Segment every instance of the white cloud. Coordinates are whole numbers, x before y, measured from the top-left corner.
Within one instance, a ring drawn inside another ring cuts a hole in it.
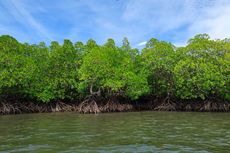
[[[87,24],[84,25],[92,29],[96,29],[97,30],[90,31],[94,39],[100,42],[104,42],[108,38],[112,37],[117,42],[121,42],[123,37],[127,37],[132,45],[137,46],[141,40],[147,40],[153,37],[167,38],[166,40],[171,41],[177,46],[185,46],[188,39],[199,33],[206,33],[210,34],[212,38],[222,38],[227,36],[229,37],[230,30],[228,30],[230,20],[229,11],[230,0],[220,0],[216,1],[212,0],[164,0],[161,1],[157,0],[130,0],[124,2],[124,6],[122,11],[118,12],[116,6],[112,5],[111,6],[105,3],[98,5],[92,1],[83,3],[94,12],[95,17],[90,20],[93,25]],[[76,19],[75,27],[71,31],[69,36],[74,37],[80,36],[81,29],[78,28],[80,27]],[[79,12],[75,12],[75,14],[79,14]]]
[[[9,20],[13,17],[15,20],[16,21],[27,28],[28,31],[28,29],[32,29],[34,30],[34,34],[32,35],[38,35],[43,38],[44,37],[46,38],[44,39],[52,40],[51,33],[30,13],[29,7],[26,7],[26,4],[21,1],[8,0],[3,3],[2,3],[7,10],[11,16],[7,16],[9,17]],[[8,25],[1,24],[2,28],[4,25],[5,29],[10,29],[7,27]],[[10,24],[11,28],[15,25]],[[18,27],[13,28],[16,29],[18,29]],[[29,35],[28,33],[27,35]],[[30,34],[31,36],[31,33]]]
[[[229,31],[230,23],[230,0],[217,0],[219,1],[207,0],[198,1],[196,0],[165,0],[161,1],[155,0],[130,0],[123,14],[122,19],[127,22],[133,22],[140,23],[146,27],[141,28],[146,30],[142,33],[148,31],[156,35],[168,35],[173,31],[171,38],[176,40],[172,40],[176,44],[185,45],[188,39],[199,33],[206,33],[210,34],[211,38],[224,38],[230,36],[230,29]]]
[[[174,42],[176,43],[172,43],[177,47],[183,47],[187,45],[187,43],[183,42]]]
[[[28,38],[36,40],[50,40],[56,39],[61,40],[65,38],[69,38],[74,41],[81,40],[85,41],[89,38],[95,39],[99,43],[101,44],[105,42],[107,38],[113,38],[119,45],[124,37],[128,38],[131,45],[137,46],[141,44],[143,40],[147,40],[153,37],[174,43],[177,46],[184,46],[188,39],[199,33],[206,33],[210,34],[211,38],[221,38],[230,37],[230,1],[228,0],[143,0],[111,1],[86,1],[82,0],[76,1],[72,0],[52,2],[47,1],[15,0],[8,0],[3,2],[1,0],[0,11],[0,33],[6,33],[20,35],[24,40],[31,41]],[[36,18],[37,14],[41,18]],[[55,24],[60,23],[60,25]]]
[[[137,46],[142,46],[146,45],[147,41],[145,41],[138,43]]]
[[[208,9],[210,10],[205,10],[205,14],[210,17],[208,17],[201,20],[195,21],[194,24],[193,22],[189,28],[189,32],[193,35],[199,33],[207,33],[214,39],[219,39],[228,37],[229,39],[230,35],[230,29],[229,31],[230,26],[230,2],[229,4],[225,4],[224,6],[215,7]]]
[[[123,14],[122,19],[126,21],[133,21],[147,25],[146,26],[146,27],[155,32],[162,33],[169,31],[167,30],[172,30],[180,27],[181,25],[192,22],[196,15],[194,12],[195,8],[194,7],[195,0],[186,0],[182,1],[178,0],[165,0],[161,1],[153,0],[130,0]]]

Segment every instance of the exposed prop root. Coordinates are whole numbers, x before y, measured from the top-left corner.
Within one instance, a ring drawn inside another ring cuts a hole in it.
[[[171,101],[170,100],[168,96],[166,99],[165,97],[165,100],[159,105],[154,108],[154,110],[161,111],[176,111],[176,103],[175,103]]]
[[[94,113],[96,114],[101,112],[95,100],[90,98],[89,98],[85,100],[79,105],[79,112],[84,114],[89,113]]]
[[[133,105],[129,104],[120,104],[119,102],[115,102],[110,100],[106,103],[106,105],[100,107],[101,112],[117,112],[128,111],[133,110],[134,106],[133,108]]]
[[[139,111],[146,110],[169,111],[205,111],[212,112],[216,111],[229,112],[230,110],[230,101],[224,101],[216,99],[209,99],[205,101],[181,101],[175,102],[167,98],[163,100],[159,98],[149,100],[145,101],[135,102],[129,102],[121,103],[115,98],[109,99],[106,104],[105,101],[101,101],[98,104],[95,96],[88,96],[83,102],[79,104],[78,102],[73,103],[61,102],[42,103],[30,102],[11,101],[7,102],[3,101],[0,102],[0,115],[10,114],[31,113],[55,112],[72,112],[89,113],[112,112],[116,112]]]
[[[17,102],[13,103],[7,102],[9,103],[4,102],[0,102],[0,114],[12,114],[29,113],[35,113],[52,112],[68,112],[73,111],[78,112],[79,108],[77,103],[73,104],[70,104],[62,102],[58,102],[47,104],[42,104],[31,102]]]
[[[202,106],[202,102],[189,102],[183,101],[185,102],[180,102],[182,105],[181,110],[184,111],[200,111],[200,110]]]
[[[191,104],[187,104],[185,107],[185,110],[188,111],[192,111],[192,107]]]
[[[204,102],[203,108],[202,106],[200,110],[201,111],[206,111],[211,112],[209,111],[213,112],[220,111],[226,112],[230,110],[230,103],[224,102],[220,103],[222,102],[205,101],[207,102]]]
[[[5,103],[1,102],[0,105],[0,114],[16,114],[21,113],[21,111],[19,107],[18,106],[14,106],[14,105],[9,103]]]
[[[228,103],[224,103],[223,105],[219,105],[219,110],[221,110],[225,112],[230,111],[230,104]]]
[[[64,112],[77,111],[76,107],[75,107],[72,105],[61,102],[58,102],[50,105],[51,112]]]

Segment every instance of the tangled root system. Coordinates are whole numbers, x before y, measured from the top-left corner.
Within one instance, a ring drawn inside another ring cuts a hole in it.
[[[168,97],[164,99],[163,102],[158,105],[154,108],[154,110],[161,111],[176,111],[177,110],[176,107],[176,103],[175,103],[172,101],[171,101],[169,97]]]
[[[96,114],[101,112],[97,104],[97,103],[93,97],[90,97],[88,98],[81,103],[80,102],[79,108],[79,112],[84,114],[89,113],[94,113]]]
[[[212,99],[209,99],[205,101],[177,101],[166,98],[162,100],[158,99],[153,99],[152,101],[138,102],[124,102],[122,103],[116,99],[107,99],[106,101],[102,101],[98,100],[96,96],[88,96],[82,103],[77,102],[73,103],[63,102],[58,101],[58,102],[43,103],[29,102],[20,102],[16,101],[12,102],[0,101],[0,114],[4,115],[5,114],[9,114],[32,113],[55,112],[77,112],[85,114],[90,113],[113,112],[141,111],[144,110],[169,111],[195,111],[222,112],[230,112],[230,102]]]
[[[109,100],[106,104],[100,107],[101,111],[104,112],[120,112],[125,111],[123,112],[133,110],[133,105],[126,103],[127,104],[122,104],[116,101]]]

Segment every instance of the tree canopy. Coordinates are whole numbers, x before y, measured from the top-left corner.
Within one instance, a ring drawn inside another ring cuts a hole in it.
[[[121,97],[132,100],[137,100],[142,97],[146,96],[151,97],[172,97],[180,99],[201,99],[203,100],[209,97],[230,100],[230,75],[229,71],[230,59],[230,43],[229,39],[217,40],[211,40],[207,34],[199,34],[189,40],[187,46],[177,48],[172,44],[168,42],[158,40],[154,38],[150,39],[144,48],[140,50],[131,47],[127,38],[124,38],[121,46],[117,46],[114,40],[110,38],[104,45],[98,45],[95,40],[90,39],[86,43],[78,42],[74,43],[67,39],[61,44],[53,40],[48,47],[44,42],[36,44],[21,43],[11,36],[6,35],[0,36],[0,99],[11,97],[20,97],[41,102],[46,102],[64,100],[68,101],[81,99],[90,95],[96,92],[100,92],[100,96],[105,98],[112,97]]]

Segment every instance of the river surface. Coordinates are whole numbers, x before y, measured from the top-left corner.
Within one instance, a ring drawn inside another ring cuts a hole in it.
[[[203,153],[214,152],[218,153],[225,152],[230,152],[230,113],[209,113],[187,112],[130,112],[126,113],[112,113],[84,115],[76,113],[55,113],[31,114],[0,116],[0,153],[11,152],[41,152],[45,152],[49,153],[54,152],[66,153],[79,152],[159,152],[173,153],[180,152],[184,153],[191,152],[198,152]]]

